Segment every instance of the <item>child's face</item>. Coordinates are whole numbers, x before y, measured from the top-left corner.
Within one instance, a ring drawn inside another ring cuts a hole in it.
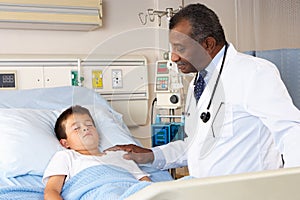
[[[62,144],[67,148],[74,149],[74,150],[79,151],[93,150],[98,147],[99,143],[99,136],[97,131],[93,123],[91,118],[86,114],[74,114],[70,116],[69,116],[65,122],[65,130],[67,135],[66,144]]]

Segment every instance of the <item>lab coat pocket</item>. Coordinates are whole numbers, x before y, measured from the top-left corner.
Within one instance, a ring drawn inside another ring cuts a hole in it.
[[[217,107],[215,115],[213,119],[212,126],[211,125],[213,136],[216,138],[227,138],[233,136],[233,128],[232,124],[233,120],[232,110],[232,106],[230,103],[222,102],[221,102],[219,106],[220,107]]]
[[[232,107],[231,105],[227,103],[221,102],[218,106],[213,109],[213,116],[209,131],[205,138],[201,143],[201,146],[197,148],[200,148],[200,154],[199,152],[200,159],[204,159],[207,156],[211,154],[214,149],[221,145],[225,142],[233,135],[232,120]]]

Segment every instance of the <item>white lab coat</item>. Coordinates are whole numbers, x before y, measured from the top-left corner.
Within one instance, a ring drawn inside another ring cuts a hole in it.
[[[209,110],[211,117],[207,123],[203,123],[200,118],[201,112],[206,112],[213,88],[214,87],[221,64],[221,58],[197,105],[193,93],[193,81],[190,82],[186,103],[185,131],[188,136],[185,141],[177,141],[159,147],[162,151],[166,161],[164,168],[174,167],[183,165],[187,163],[191,175],[195,177],[202,177],[231,174],[280,168],[282,165],[281,154],[284,154],[285,163],[284,167],[289,167],[300,166],[300,112],[293,104],[291,99],[281,79],[278,71],[275,65],[265,60],[242,54],[237,52],[231,43],[230,45],[227,54],[222,74],[211,106]]]

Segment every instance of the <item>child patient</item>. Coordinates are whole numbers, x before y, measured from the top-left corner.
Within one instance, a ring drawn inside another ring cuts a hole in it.
[[[55,132],[57,137],[60,142],[67,150],[59,151],[52,157],[44,173],[43,180],[46,185],[44,192],[44,198],[53,200],[58,199],[62,199],[60,195],[64,184],[66,181],[74,176],[79,172],[89,167],[97,165],[112,165],[120,167],[131,173],[136,179],[146,181],[151,181],[147,174],[140,169],[134,161],[122,159],[125,152],[111,151],[104,153],[99,151],[99,135],[96,129],[94,121],[88,109],[80,106],[72,106],[63,112],[58,118],[55,125]]]

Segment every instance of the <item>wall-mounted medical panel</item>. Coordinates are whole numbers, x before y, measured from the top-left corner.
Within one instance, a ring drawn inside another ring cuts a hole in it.
[[[44,81],[45,87],[54,87],[63,86],[67,86],[72,84],[71,79],[72,81],[72,70],[76,69],[77,68],[67,67],[45,67],[43,68],[44,72]]]
[[[77,63],[76,59],[72,60],[46,59],[0,59],[0,71],[6,70],[4,71],[14,70],[16,73],[16,82],[19,89],[28,89],[50,87],[68,86],[72,85],[72,70],[77,70]]]
[[[145,57],[134,57],[130,58],[113,60],[98,59],[100,60],[84,60],[81,64],[81,68],[84,79],[83,85],[88,88],[92,88],[94,89],[109,100],[136,99],[148,99],[148,90],[147,63]]]
[[[4,70],[0,71],[0,90],[4,90],[3,89],[7,90],[11,89],[15,89],[17,88],[17,84],[16,71],[8,70]]]
[[[88,88],[92,88],[106,98],[114,109],[123,114],[123,119],[128,126],[135,126],[147,124],[149,92],[148,89],[148,81],[147,60],[142,56],[129,56],[116,59],[111,58],[99,59],[86,59],[81,62],[81,73],[84,78],[83,85]]]
[[[53,0],[49,1],[43,0],[0,0],[0,28],[15,29],[28,29],[51,30],[61,30],[84,31],[88,31],[96,29],[102,26],[102,0]]]
[[[0,71],[16,71],[16,80],[17,89],[27,89],[51,87],[68,86],[74,85],[82,86],[93,89],[101,94],[111,105],[115,110],[122,114],[125,122],[128,126],[147,125],[148,107],[148,83],[147,62],[144,56],[129,56],[116,59],[110,58],[84,59],[74,55],[47,58],[29,58],[16,55],[17,58],[4,59],[0,57]]]

